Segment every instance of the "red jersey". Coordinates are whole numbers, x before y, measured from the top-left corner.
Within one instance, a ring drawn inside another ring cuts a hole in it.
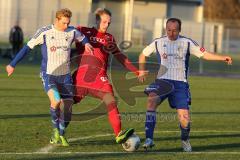
[[[93,55],[94,56],[89,63],[89,59],[90,57],[89,53],[85,52],[84,47],[82,47],[80,43],[77,43],[77,47],[79,52],[79,54],[81,57],[82,58],[79,65],[81,68],[81,66],[86,64],[91,65],[93,65],[101,68],[101,73],[103,73],[107,71],[108,59],[110,54],[119,53],[120,51],[117,46],[115,42],[114,38],[111,34],[107,33],[103,33],[99,32],[94,28],[81,27],[77,27],[77,29],[83,33],[88,39],[90,43],[93,47],[94,48]],[[86,55],[86,59],[85,57]]]
[[[98,30],[94,28],[82,27],[77,27],[77,29],[83,33],[88,39],[90,43],[93,47],[94,48],[93,55],[87,52],[85,52],[84,48],[81,43],[76,43],[77,48],[79,53],[79,65],[78,69],[75,74],[75,84],[79,86],[87,87],[88,88],[101,89],[104,85],[109,84],[110,84],[108,80],[107,74],[108,60],[110,54],[113,54],[118,60],[121,63],[127,68],[131,71],[137,73],[137,68],[131,64],[131,63],[125,55],[120,52],[119,48],[118,48],[114,38],[111,34],[98,32]]]

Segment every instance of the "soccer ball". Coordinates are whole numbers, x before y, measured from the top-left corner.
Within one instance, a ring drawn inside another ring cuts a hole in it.
[[[122,144],[123,149],[126,151],[131,152],[135,151],[139,148],[140,144],[140,138],[135,134],[134,134],[130,136],[125,143]]]

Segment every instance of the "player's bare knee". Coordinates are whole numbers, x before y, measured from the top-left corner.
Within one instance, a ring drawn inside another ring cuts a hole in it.
[[[60,106],[61,102],[60,100],[58,101],[52,100],[51,103],[51,107],[54,108],[58,108]]]
[[[190,118],[188,114],[180,114],[179,116],[178,114],[180,124],[182,128],[187,128],[190,122]]]
[[[111,104],[112,103],[116,103],[116,101],[113,95],[111,94],[105,94],[103,97],[103,102],[107,105]]]
[[[51,105],[52,108],[58,108],[60,106],[61,102],[61,98],[59,93],[57,89],[55,88],[53,88],[49,90],[48,93],[47,92]]]
[[[148,110],[152,110],[152,111],[156,110],[157,107],[159,102],[159,97],[157,95],[153,94],[154,95],[149,95],[148,97],[147,104],[147,108]]]

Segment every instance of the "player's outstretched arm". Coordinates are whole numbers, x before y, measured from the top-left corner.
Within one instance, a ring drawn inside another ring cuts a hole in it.
[[[232,63],[232,58],[230,56],[222,55],[214,54],[209,52],[205,52],[203,56],[203,59],[208,60],[223,61],[227,63],[229,65],[233,64]]]
[[[119,52],[114,53],[115,58],[126,68],[132,72],[135,73],[135,74],[137,77],[139,73],[138,70],[127,57],[127,56],[122,53],[120,52],[122,51],[117,51]]]
[[[9,77],[14,71],[14,69],[18,62],[20,62],[30,50],[30,47],[27,45],[25,45],[17,54],[15,58],[11,61],[9,65],[6,66],[6,71],[8,74]]]

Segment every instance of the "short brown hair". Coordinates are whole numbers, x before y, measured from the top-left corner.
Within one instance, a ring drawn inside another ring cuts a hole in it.
[[[110,16],[111,18],[111,12],[107,9],[105,8],[101,9],[103,8],[99,8],[97,9],[96,9],[95,13],[96,19],[96,21],[100,21],[100,16],[104,14],[106,14]]]
[[[182,23],[180,19],[176,18],[171,18],[167,19],[166,25],[168,22],[177,22],[179,27],[179,31],[181,31],[181,25]]]
[[[61,19],[59,18],[64,17],[71,18],[72,16],[72,12],[67,8],[63,8],[65,9],[61,9],[56,12],[56,18]]]

